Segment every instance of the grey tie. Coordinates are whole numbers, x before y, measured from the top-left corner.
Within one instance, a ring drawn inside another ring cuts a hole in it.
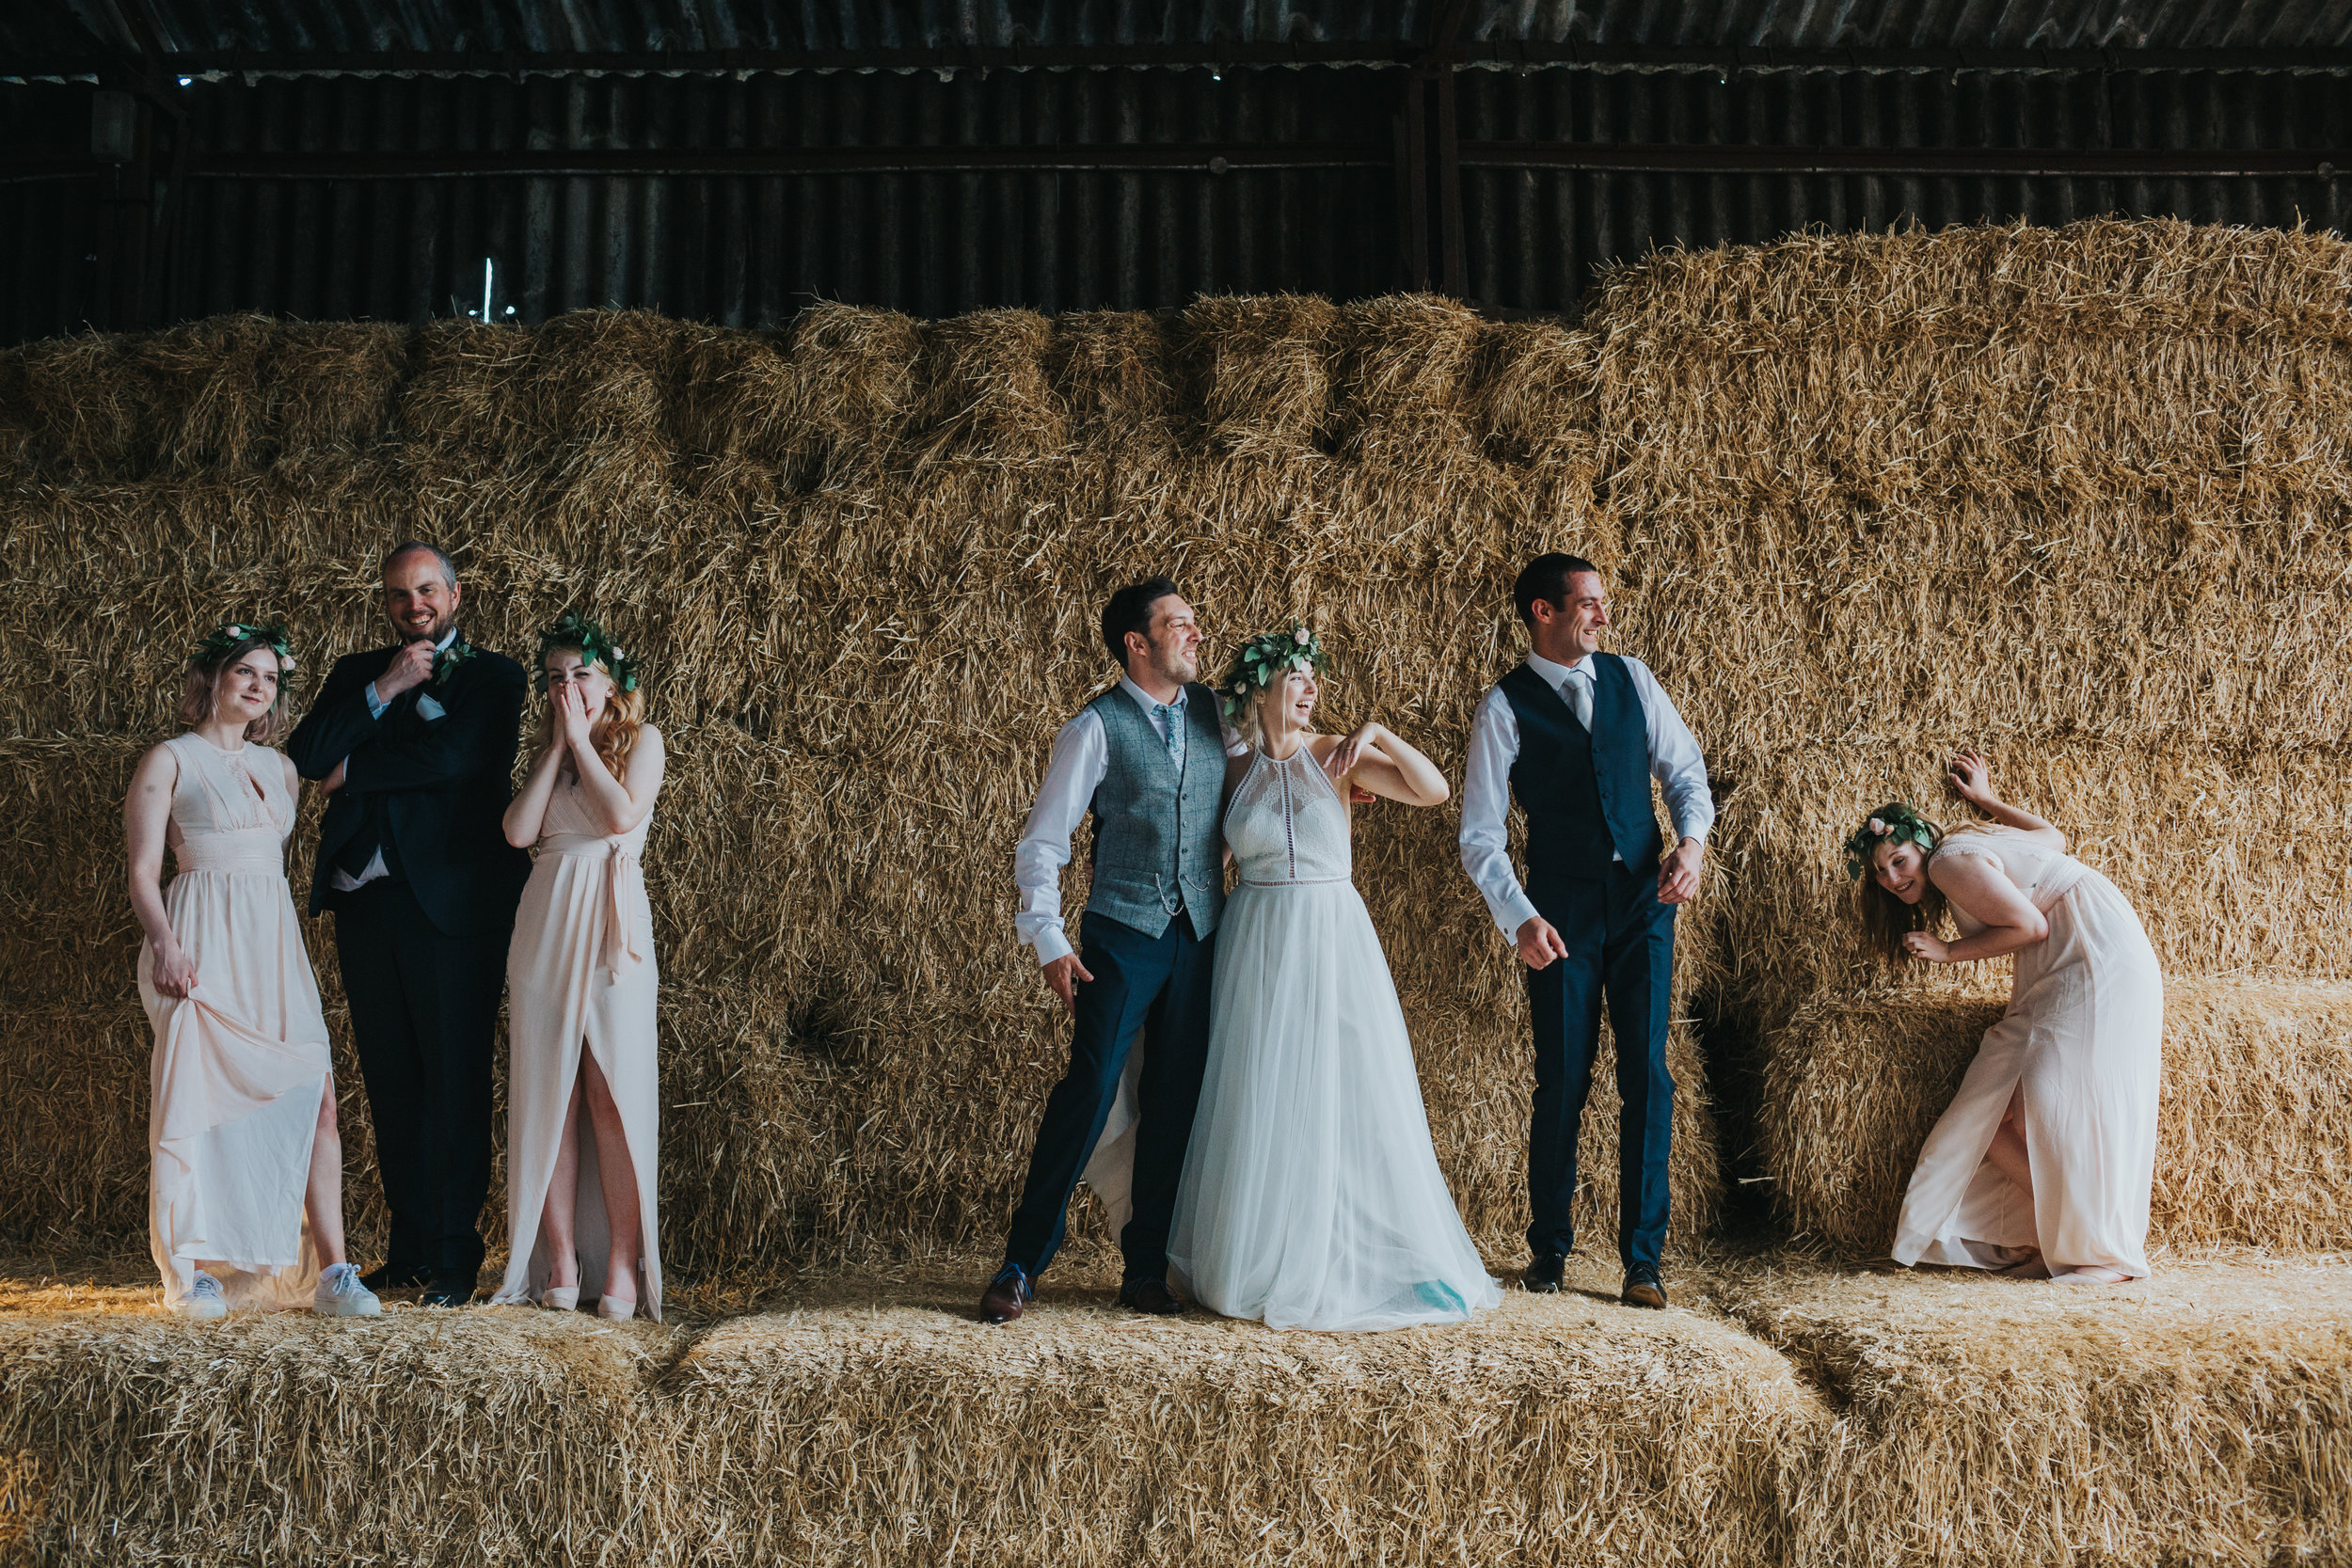
[[[1579,667],[1571,670],[1562,685],[1561,694],[1581,723],[1589,731],[1592,727],[1594,704],[1591,673],[1588,668]]]
[[[1174,704],[1154,704],[1152,712],[1163,721],[1163,736],[1171,764],[1181,771],[1184,758],[1184,737],[1182,721],[1184,704],[1181,701]]]

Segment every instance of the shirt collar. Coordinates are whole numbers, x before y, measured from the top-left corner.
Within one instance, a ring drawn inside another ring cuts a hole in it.
[[[1527,656],[1527,661],[1531,669],[1550,687],[1558,690],[1572,673],[1584,672],[1589,677],[1593,656],[1586,654],[1573,664],[1564,665],[1532,653]]]
[[[458,628],[453,622],[451,628],[436,644],[436,654],[446,652],[458,638]]]
[[[1149,714],[1154,712],[1160,704],[1128,676],[1122,674],[1118,685]],[[1175,699],[1168,705],[1181,710],[1186,706],[1186,689],[1181,685]]]

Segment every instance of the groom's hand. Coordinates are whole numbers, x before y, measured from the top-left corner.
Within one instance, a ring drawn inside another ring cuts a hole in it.
[[[1540,971],[1555,960],[1567,956],[1564,942],[1551,925],[1539,915],[1533,916],[1518,928],[1516,939],[1519,956],[1533,969]]]
[[[1685,837],[1661,864],[1657,897],[1661,904],[1672,906],[1688,902],[1697,893],[1704,848],[1702,841]]]
[[[397,696],[422,683],[430,676],[437,653],[433,643],[424,640],[406,644],[395,655],[386,670],[373,683],[378,699],[388,704]]]
[[[1075,954],[1067,954],[1043,966],[1043,974],[1048,984],[1064,1004],[1066,1010],[1074,1017],[1074,993],[1073,975],[1077,981],[1090,982],[1095,978],[1082,965]]]

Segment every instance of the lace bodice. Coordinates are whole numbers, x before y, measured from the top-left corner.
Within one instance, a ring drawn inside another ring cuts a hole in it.
[[[1269,885],[1349,880],[1353,872],[1346,804],[1304,744],[1290,758],[1279,762],[1253,749],[1249,768],[1234,793],[1224,816],[1224,832],[1246,884]]]

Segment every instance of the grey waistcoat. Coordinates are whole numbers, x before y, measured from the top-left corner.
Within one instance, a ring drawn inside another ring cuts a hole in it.
[[[1219,810],[1225,765],[1216,696],[1206,686],[1189,685],[1182,720],[1188,733],[1184,767],[1180,775],[1152,721],[1125,689],[1116,686],[1089,704],[1102,721],[1106,744],[1106,770],[1093,799],[1092,883],[1087,909],[1151,936],[1161,936],[1180,908],[1187,914],[1195,937],[1204,940],[1215,931],[1224,900]]]

